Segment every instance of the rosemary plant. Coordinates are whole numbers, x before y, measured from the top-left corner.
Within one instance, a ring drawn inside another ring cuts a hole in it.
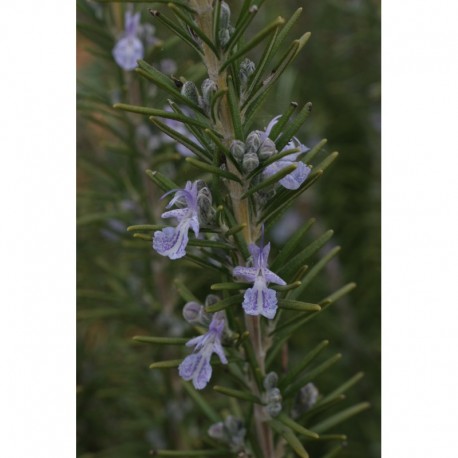
[[[135,103],[116,102],[114,116],[135,126],[135,135],[151,136],[151,126],[165,134],[155,146],[158,150],[174,141],[174,151],[140,161],[157,189],[148,191],[148,207],[137,211],[138,220],[128,230],[136,240],[152,244],[154,287],[151,296],[171,313],[180,297],[185,301],[177,333],[134,336],[134,341],[167,348],[172,359],[154,361],[150,369],[172,372],[175,386],[176,380],[206,418],[200,437],[188,451],[153,447],[152,456],[207,456],[277,458],[290,456],[331,458],[340,454],[347,437],[334,429],[338,424],[370,406],[364,402],[335,411],[331,410],[345,399],[345,392],[361,379],[361,372],[330,390],[324,390],[316,380],[342,357],[338,353],[312,365],[329,345],[327,339],[303,351],[302,358],[293,365],[288,362],[288,349],[295,334],[306,332],[309,323],[356,286],[352,282],[318,300],[309,299],[309,285],[339,251],[339,246],[331,249],[309,268],[308,262],[323,249],[334,233],[327,231],[310,242],[309,231],[316,220],[305,221],[280,249],[271,249],[270,234],[282,215],[312,186],[339,155],[336,151],[323,156],[326,139],[309,148],[296,136],[313,109],[311,103],[290,103],[265,126],[255,128],[263,102],[312,35],[308,32],[290,42],[289,33],[301,16],[301,7],[289,18],[277,17],[256,33],[252,31],[253,20],[265,1],[246,0],[229,4],[222,0],[157,1],[158,9],[148,9],[150,21],[169,29],[176,36],[176,46],[186,46],[201,59],[205,72],[179,78],[151,61],[146,54],[158,41],[131,6],[123,10],[124,31],[118,35],[111,54],[124,76],[129,89],[123,94]],[[143,78],[140,94],[154,86],[167,97],[167,105],[146,106],[139,103],[137,80]],[[160,273],[176,262],[176,282]],[[196,297],[193,283],[204,284],[207,293]],[[254,51],[262,48],[258,59],[251,60]]]

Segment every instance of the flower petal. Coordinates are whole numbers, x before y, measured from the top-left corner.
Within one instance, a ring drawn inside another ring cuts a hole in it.
[[[200,360],[195,369],[193,377],[193,383],[194,387],[198,390],[205,388],[209,381],[211,377],[212,373],[212,368],[209,360],[210,358],[205,355],[202,355]]]
[[[268,269],[264,269],[264,276],[266,280],[267,283],[274,283],[280,285],[286,285],[286,282],[276,274]]]
[[[117,42],[113,50],[113,56],[117,64],[126,71],[130,71],[136,68],[138,60],[143,58],[144,54],[144,50],[142,42],[135,36],[130,35],[126,35]]]
[[[241,280],[243,280],[249,282],[254,282],[256,278],[257,273],[257,269],[253,267],[246,267],[238,266],[233,269],[233,276],[237,277]]]
[[[181,220],[186,217],[188,213],[188,209],[173,209],[175,210],[171,210],[164,212],[161,216],[161,218],[165,218],[163,219],[175,217],[179,220]]]
[[[185,380],[189,381],[194,375],[196,369],[202,358],[202,354],[194,353],[187,356],[178,367],[179,375]]]
[[[297,168],[291,173],[287,175],[278,182],[287,189],[293,190],[298,189],[307,178],[311,171],[312,170],[302,162],[295,162]]]
[[[268,288],[267,287],[262,277],[257,277],[260,279],[255,282],[254,287],[249,289],[245,292],[243,306],[245,313],[252,315],[262,315],[269,319],[273,319],[277,309],[277,301],[276,292]]]
[[[167,227],[160,231],[156,231],[154,234],[153,243],[153,247],[158,253],[171,259],[178,259],[186,255],[185,249],[188,242],[188,231],[189,225],[185,219],[184,224],[180,223],[177,228]]]

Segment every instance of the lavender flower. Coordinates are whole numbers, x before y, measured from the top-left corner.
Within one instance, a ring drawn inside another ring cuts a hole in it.
[[[113,56],[117,64],[122,68],[127,71],[133,70],[137,64],[137,60],[142,59],[144,55],[144,48],[140,39],[138,38],[140,22],[140,12],[133,14],[129,11],[126,11],[125,16],[125,31],[121,38],[117,42],[113,50]]]
[[[168,227],[154,233],[153,242],[153,247],[158,253],[171,259],[178,259],[186,255],[185,249],[188,242],[188,231],[191,226],[197,238],[199,234],[199,227],[197,196],[198,192],[197,186],[197,182],[192,183],[188,181],[184,189],[173,190],[166,193],[163,197],[174,191],[175,195],[166,208],[170,208],[173,204],[178,203],[182,206],[186,207],[172,210],[166,212],[161,215],[162,218],[176,217],[178,221],[177,227]]]
[[[195,337],[187,342],[185,346],[194,346],[194,353],[187,356],[179,366],[179,375],[186,381],[192,380],[194,387],[199,390],[205,388],[211,378],[212,372],[210,361],[212,354],[216,353],[223,364],[227,364],[228,362],[221,344],[221,341],[225,326],[224,312],[216,312],[213,316],[207,333],[201,336]]]
[[[268,283],[274,283],[285,286],[286,282],[267,268],[267,261],[270,250],[270,242],[264,247],[262,243],[260,248],[254,244],[250,244],[249,249],[253,259],[254,267],[247,267],[239,266],[234,268],[233,275],[244,281],[253,282],[253,287],[246,290],[244,297],[243,308],[248,315],[262,315],[269,319],[273,319],[276,313],[277,307],[277,299],[275,291],[267,287]]]
[[[299,152],[290,154],[271,164],[266,167],[263,172],[263,177],[267,178],[280,171],[291,164],[295,164],[297,168],[292,172],[284,177],[278,182],[287,189],[292,190],[298,189],[307,178],[312,170],[301,161],[297,159],[299,155],[309,151],[309,148],[304,145],[295,137],[279,152],[285,151],[289,149],[298,148]],[[265,142],[269,136],[272,129],[277,122],[281,115],[272,119],[264,132],[260,132],[260,136],[261,142]]]

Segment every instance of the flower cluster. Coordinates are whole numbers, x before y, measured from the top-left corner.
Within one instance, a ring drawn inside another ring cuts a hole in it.
[[[192,380],[194,387],[199,390],[204,389],[211,377],[212,373],[212,368],[210,362],[212,354],[216,352],[222,364],[227,364],[228,362],[223,350],[221,342],[225,328],[225,321],[224,312],[215,312],[208,328],[208,332],[203,335],[194,338],[188,341],[186,346],[195,347],[193,353],[185,358],[179,367],[179,374],[184,380],[188,381]]]
[[[305,181],[311,172],[310,168],[298,158],[310,149],[304,145],[295,137],[280,151],[277,151],[275,141],[268,137],[281,116],[277,116],[271,120],[264,131],[257,130],[250,132],[244,143],[239,140],[232,141],[231,152],[235,160],[239,162],[244,172],[249,173],[259,166],[261,162],[266,160],[277,154],[292,150],[292,153],[284,156],[266,166],[261,174],[264,180],[279,172],[289,165],[294,164],[296,169],[279,180],[279,184],[285,188],[291,190],[298,189]]]

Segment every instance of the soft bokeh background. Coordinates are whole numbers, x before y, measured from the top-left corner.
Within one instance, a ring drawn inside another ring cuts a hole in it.
[[[145,175],[144,169],[158,167],[181,183],[191,172],[177,155],[173,144],[164,144],[163,138],[141,118],[113,111],[110,106],[118,101],[164,107],[165,97],[132,72],[124,73],[113,61],[110,51],[122,30],[123,6],[119,4],[108,6],[80,0],[78,4],[78,272],[78,382],[78,457],[145,457],[151,447],[178,447],[191,444],[209,424],[191,414],[192,405],[173,371],[150,371],[147,366],[153,361],[181,357],[177,350],[136,345],[130,338],[135,335],[181,335],[188,331],[180,316],[183,300],[173,279],[177,276],[192,278],[191,289],[198,297],[204,297],[209,281],[207,274],[183,263],[178,273],[176,264],[157,256],[146,242],[132,239],[126,232],[127,225],[155,222],[163,207],[158,200],[160,193]],[[362,370],[366,376],[349,394],[349,402],[369,401],[373,407],[338,427],[350,438],[342,457],[380,457],[380,2],[375,0],[327,0],[308,2],[267,0],[254,22],[252,34],[262,24],[278,15],[287,17],[300,6],[304,8],[301,18],[291,33],[291,39],[310,29],[312,39],[272,93],[259,117],[259,128],[285,109],[290,101],[313,102],[313,113],[297,136],[310,147],[322,138],[328,138],[327,151],[339,150],[340,156],[318,184],[312,188],[270,235],[280,245],[295,228],[312,216],[317,219],[315,236],[331,227],[335,232],[332,244],[343,246],[339,257],[331,262],[310,291],[311,296],[329,293],[351,280],[359,286],[293,339],[292,359],[324,338],[330,339],[332,350],[344,353],[343,360],[322,378],[323,387],[337,385]],[[204,75],[193,53],[170,37],[170,33],[154,22],[155,30],[144,29],[150,41],[146,60],[168,73],[198,80]],[[143,24],[154,24],[147,12],[150,4],[138,4]]]

